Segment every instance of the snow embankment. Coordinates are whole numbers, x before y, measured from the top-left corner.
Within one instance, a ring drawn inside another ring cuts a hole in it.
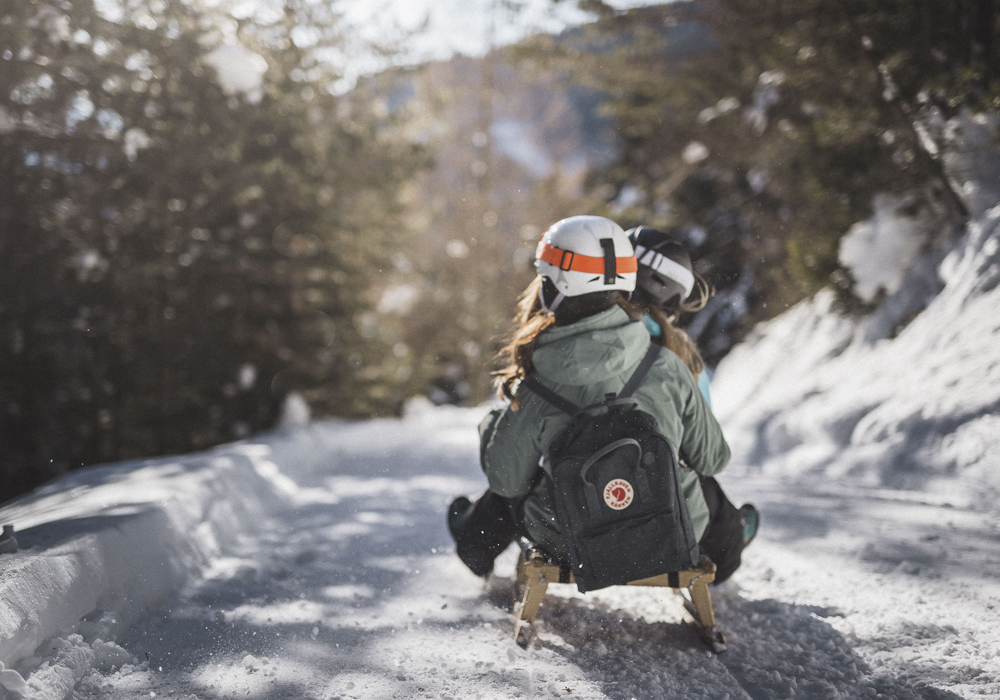
[[[57,662],[33,674],[27,686],[11,666],[32,666],[32,657],[44,641],[78,631],[88,638],[112,638],[151,606],[157,604],[211,560],[238,533],[252,530],[261,518],[285,504],[284,496],[292,487],[269,458],[269,447],[262,445],[234,445],[213,452],[143,463],[125,463],[72,474],[0,509],[0,521],[15,524],[21,551],[3,556],[0,572],[0,665],[0,685],[27,696],[64,697],[102,652],[100,646],[76,644],[73,636],[51,651]]]
[[[269,534],[261,530],[275,523],[274,517],[320,506],[329,509],[360,494],[383,501],[389,494],[401,498],[427,492],[450,494],[482,488],[475,482],[439,474],[466,464],[479,446],[475,426],[483,411],[435,409],[415,401],[409,408],[407,420],[309,424],[304,406],[286,406],[283,430],[194,455],[115,464],[74,472],[0,508],[0,523],[14,523],[21,550],[0,556],[0,699],[63,700],[87,674],[141,667],[141,659],[115,643],[135,623],[182,588],[217,568],[238,548]],[[371,454],[395,470],[372,468]],[[416,469],[414,455],[422,455],[427,469]],[[404,481],[392,478],[396,471],[408,472]],[[365,478],[347,475],[343,470],[360,472]],[[341,527],[355,533],[353,522]],[[441,504],[432,513],[437,521]],[[281,548],[271,541],[266,549]]]
[[[996,122],[966,116],[952,124],[955,142],[968,147],[948,157],[953,172],[968,178],[962,186],[974,217],[948,253],[927,249],[902,276],[894,291],[871,316],[853,317],[836,313],[834,292],[826,290],[758,328],[720,364],[713,386],[713,403],[734,450],[734,464],[782,478],[825,476],[867,486],[923,490],[954,505],[994,506],[1000,489],[1000,203],[993,175],[1000,175],[1000,154],[987,146]]]

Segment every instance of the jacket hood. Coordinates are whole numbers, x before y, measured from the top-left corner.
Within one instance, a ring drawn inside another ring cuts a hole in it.
[[[638,364],[650,344],[649,333],[641,322],[633,320],[618,305],[604,311],[567,326],[552,328],[540,334],[532,359],[533,365],[541,376],[560,384],[578,386],[604,380],[623,373]]]

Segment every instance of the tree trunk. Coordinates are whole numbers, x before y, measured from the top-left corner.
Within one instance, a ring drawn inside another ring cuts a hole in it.
[[[980,51],[980,57],[986,65],[989,73],[994,73],[994,51],[996,28],[996,7],[995,0],[977,0],[975,21],[972,33]]]

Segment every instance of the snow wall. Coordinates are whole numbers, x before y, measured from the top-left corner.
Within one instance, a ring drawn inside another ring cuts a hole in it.
[[[166,598],[219,553],[238,533],[251,532],[262,517],[286,504],[295,487],[270,459],[268,445],[229,445],[214,451],[172,459],[122,463],[73,473],[0,508],[0,522],[16,523],[21,552],[3,555],[0,572],[0,698],[6,688],[29,698],[64,698],[100,653],[124,653],[113,645],[82,645],[82,637],[112,639],[146,610]],[[28,685],[12,666],[28,667],[40,646],[52,639],[58,648],[43,650],[47,665],[32,674]]]
[[[867,261],[867,268],[893,282],[892,292],[873,313],[857,318],[835,312],[835,294],[827,289],[757,328],[720,363],[713,384],[713,403],[734,452],[733,467],[789,479],[825,478],[894,489],[920,489],[957,505],[995,509],[1000,489],[1000,153],[991,143],[998,120],[965,115],[942,126],[950,148],[945,162],[971,212],[970,221],[957,238],[928,236],[926,220],[913,219],[907,227],[884,211],[888,199],[876,200],[876,216],[858,230],[872,241],[867,251],[859,249],[858,236],[845,236],[849,257]],[[908,235],[922,242],[922,253],[908,258],[898,275],[885,269],[900,261],[896,254],[879,259],[880,252],[906,249],[905,243],[883,239]],[[884,233],[881,242],[873,232],[880,224]]]

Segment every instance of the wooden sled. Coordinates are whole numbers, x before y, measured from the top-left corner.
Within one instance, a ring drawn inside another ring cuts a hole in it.
[[[522,550],[517,566],[514,608],[515,620],[514,634],[516,642],[523,647],[528,645],[532,635],[532,624],[550,583],[576,583],[569,567],[553,563],[529,541],[523,539],[519,541]],[[715,621],[708,584],[715,579],[716,565],[706,556],[702,554],[697,569],[680,571],[629,582],[629,586],[669,587],[683,597],[682,589],[687,589],[690,599],[684,597],[684,604],[703,640],[713,652],[720,653],[726,650],[725,640]]]

